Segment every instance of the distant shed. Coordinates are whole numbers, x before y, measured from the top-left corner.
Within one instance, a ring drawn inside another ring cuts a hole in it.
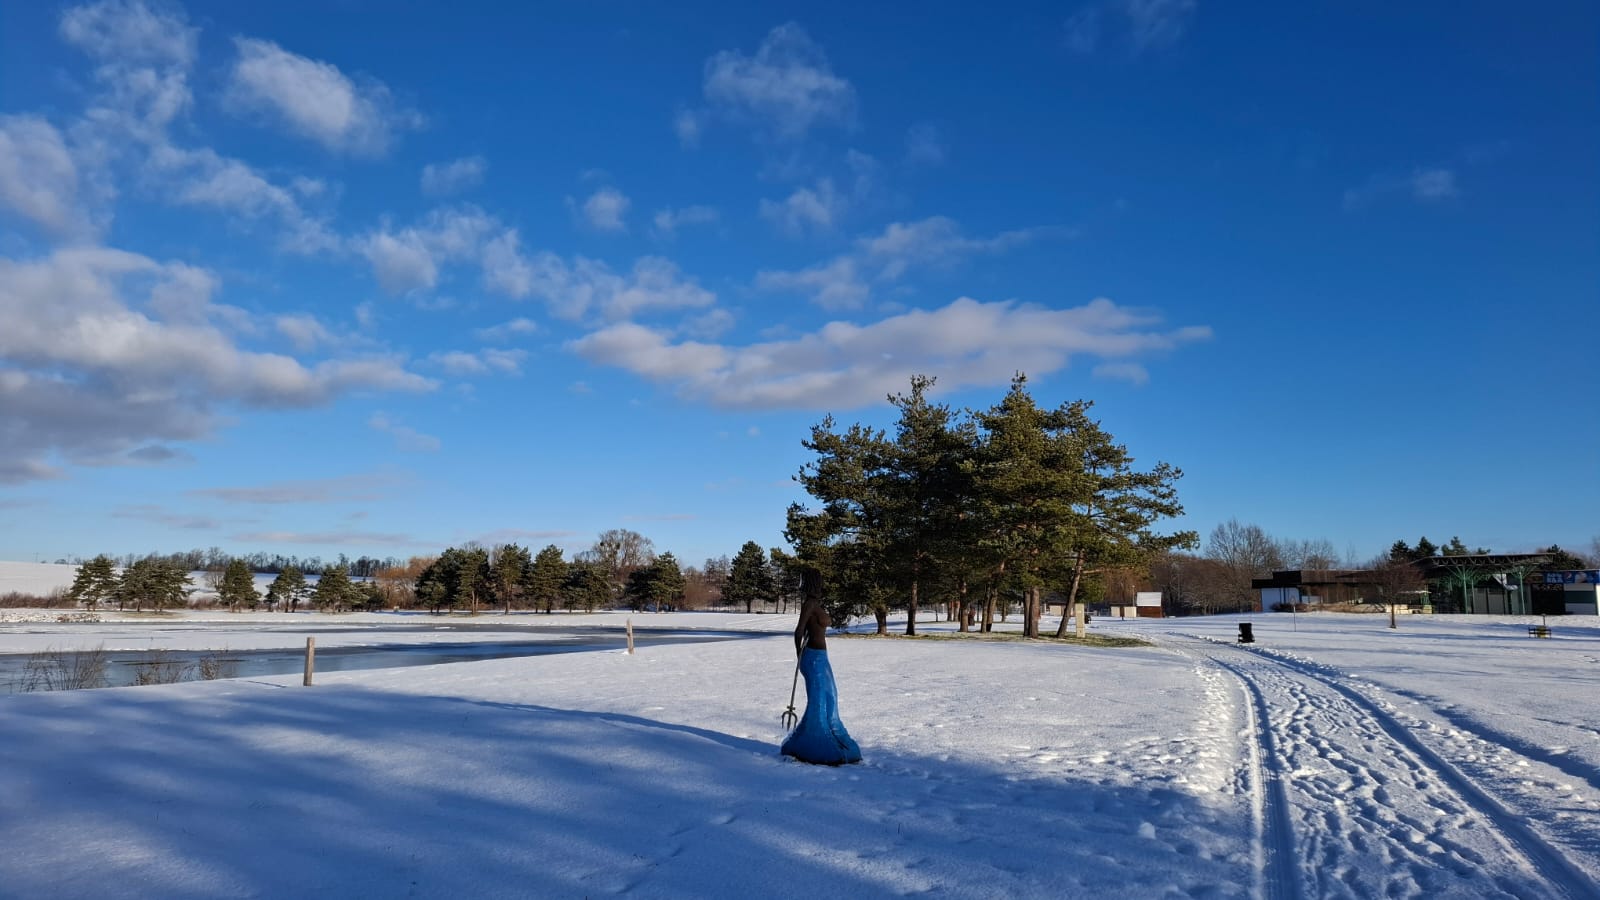
[[[1162,594],[1158,592],[1137,592],[1133,603],[1122,602],[1111,604],[1111,616],[1121,618],[1160,618],[1164,617]]]

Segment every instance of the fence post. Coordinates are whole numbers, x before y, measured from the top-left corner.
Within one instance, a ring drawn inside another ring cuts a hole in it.
[[[634,643],[633,632],[631,622],[631,616],[626,621],[627,647],[627,653],[631,656],[634,652]]]
[[[308,636],[306,644],[303,686],[313,686],[313,681],[315,649],[314,638]]]

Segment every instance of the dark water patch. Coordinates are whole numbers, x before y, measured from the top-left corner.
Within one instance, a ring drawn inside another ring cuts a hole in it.
[[[0,654],[0,685],[13,692],[46,689],[36,675],[39,664],[52,664],[80,672],[86,668],[85,661],[97,655],[104,663],[104,688],[221,678],[300,674],[304,668],[304,647],[254,650],[117,650],[28,654]],[[370,645],[316,648],[315,671],[320,673],[430,665],[577,652],[624,649],[623,629],[599,628],[576,631],[569,629],[548,629],[544,640]],[[668,631],[643,632],[635,628],[635,643],[640,646],[691,644],[770,636],[756,632]],[[316,630],[318,634],[360,631],[357,627]]]

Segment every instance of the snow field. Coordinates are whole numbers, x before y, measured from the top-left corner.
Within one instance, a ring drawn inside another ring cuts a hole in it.
[[[309,690],[292,677],[0,697],[6,729],[29,739],[0,743],[0,881],[22,896],[404,896],[892,896],[935,890],[961,897],[1249,896],[1251,846],[1241,797],[1228,789],[1226,731],[1211,723],[1205,685],[1164,651],[842,638],[830,642],[846,724],[870,752],[866,765],[822,770],[777,757],[778,715],[788,700],[793,654],[786,634],[724,643],[601,652],[406,669],[328,674]]]
[[[1238,617],[1093,623],[1095,631],[1143,636],[1154,646],[1112,649],[1024,642],[839,638],[829,641],[845,722],[868,755],[862,766],[820,770],[776,756],[793,670],[789,616],[710,614],[634,615],[640,649],[320,675],[314,689],[292,676],[58,694],[0,695],[0,895],[27,896],[415,896],[870,897],[932,892],[958,897],[1600,897],[1600,621],[1556,619],[1554,640],[1529,639],[1521,618],[1411,617],[1395,632],[1377,615],[1252,616],[1259,645],[1233,644]],[[0,650],[124,643],[187,649],[336,643],[530,639],[520,625],[622,625],[627,615],[339,616],[187,612],[153,621],[0,623]],[[650,645],[651,628],[751,631],[750,639],[681,646]]]

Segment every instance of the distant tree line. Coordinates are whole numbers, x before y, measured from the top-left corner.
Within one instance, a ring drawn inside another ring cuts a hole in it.
[[[221,572],[232,562],[241,560],[252,573],[277,574],[291,568],[303,572],[321,572],[330,565],[342,568],[348,576],[361,579],[373,577],[379,569],[401,564],[397,558],[361,556],[353,560],[341,552],[336,559],[325,561],[319,556],[306,557],[262,552],[231,554],[217,547],[203,549],[197,548],[181,552],[109,555],[115,566],[126,568],[142,560],[161,561],[191,572],[200,571]],[[86,561],[82,557],[60,558],[59,563],[80,565]]]

